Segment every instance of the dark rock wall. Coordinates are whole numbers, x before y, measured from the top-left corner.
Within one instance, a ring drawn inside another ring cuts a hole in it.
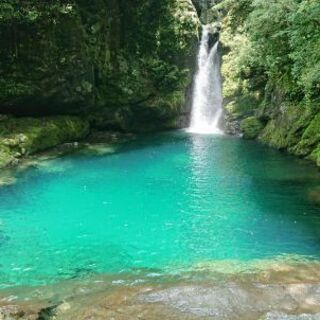
[[[68,1],[29,1],[5,0],[0,6],[0,112],[20,116],[38,116],[62,114],[83,115],[89,119],[92,126],[99,128],[115,128],[123,130],[153,130],[177,126],[176,119],[184,112],[185,102],[185,90],[191,81],[198,40],[199,21],[195,7],[190,0],[98,0],[88,1],[82,0]]]

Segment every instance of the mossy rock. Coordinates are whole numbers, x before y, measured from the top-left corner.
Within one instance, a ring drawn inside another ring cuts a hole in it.
[[[299,155],[299,153],[296,148],[296,147],[302,139],[302,135],[314,117],[313,111],[302,105],[284,104],[279,107],[277,112],[267,124],[264,129],[259,139],[264,143],[278,149],[287,149],[291,153]]]
[[[263,124],[256,117],[252,116],[253,117],[249,117],[241,121],[240,128],[244,138],[247,139],[254,139],[259,135],[263,128]]]
[[[15,158],[9,148],[0,144],[0,169],[5,167],[14,162],[15,160]]]
[[[76,141],[85,138],[89,133],[89,122],[78,117],[66,116],[58,116],[56,117],[32,118],[15,118],[11,117],[6,120],[0,122],[0,167],[4,167],[17,161],[20,157],[48,149],[63,143]]]
[[[288,146],[287,137],[287,132],[284,127],[279,126],[279,125],[276,120],[272,119],[267,124],[263,130],[259,138],[260,141],[272,147],[279,149],[284,149]]]
[[[320,167],[320,144],[317,145],[317,146],[313,148],[313,151],[307,156],[307,160],[308,159],[316,163],[317,166]]]
[[[317,146],[320,141],[320,113],[313,118],[313,119],[307,127],[303,133],[300,141],[299,142],[292,150],[293,153],[300,156],[306,156],[313,152],[313,150],[316,154],[319,153],[315,150],[315,146]]]

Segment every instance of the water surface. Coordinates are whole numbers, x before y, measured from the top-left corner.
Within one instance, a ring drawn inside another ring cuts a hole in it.
[[[122,144],[114,154],[102,156],[73,155],[50,161],[36,168],[29,169],[21,174],[17,183],[0,189],[0,287],[46,284],[65,279],[75,279],[101,273],[114,274],[145,272],[151,276],[159,274],[178,274],[198,265],[220,261],[235,261],[248,262],[258,259],[274,259],[285,255],[305,256],[315,259],[320,259],[320,211],[308,201],[308,192],[318,185],[320,176],[317,170],[308,163],[252,142],[226,136],[196,135],[177,132],[146,137]]]

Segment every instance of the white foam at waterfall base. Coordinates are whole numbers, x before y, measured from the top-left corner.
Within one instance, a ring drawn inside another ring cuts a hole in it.
[[[210,50],[209,45],[210,26],[203,26],[203,30],[198,57],[198,71],[195,78],[195,83],[193,93],[193,98],[191,118],[191,123],[188,131],[193,133],[210,134],[222,134],[223,132],[219,127],[219,123],[223,113],[222,108],[222,94],[220,68],[220,61],[218,49],[219,45],[219,41],[218,40]]]

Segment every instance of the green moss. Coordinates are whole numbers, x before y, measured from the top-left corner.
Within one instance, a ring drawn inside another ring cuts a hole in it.
[[[320,166],[320,113],[318,113],[314,110],[302,105],[298,106],[292,105],[284,105],[280,108],[281,113],[269,120],[266,126],[259,137],[259,140],[268,145],[280,149],[286,149],[291,153],[300,157],[307,158],[315,162]]]
[[[320,144],[316,146],[311,153],[307,158],[312,161],[316,163],[318,167],[319,166],[320,168]]]
[[[313,119],[304,132],[302,138],[303,140],[307,140],[309,144],[313,144],[312,145],[316,143],[320,140],[320,113],[313,118]]]
[[[0,169],[5,167],[10,164],[14,162],[15,158],[9,148],[5,146],[0,144]]]
[[[51,148],[62,143],[75,141],[83,138],[87,136],[89,132],[89,126],[88,122],[77,117],[65,116],[56,116],[58,117],[37,118],[10,118],[0,121],[0,130],[1,134],[0,139],[0,167],[3,167],[13,162],[20,157]]]
[[[270,113],[271,120],[267,124],[260,137],[259,138],[262,142],[271,146],[280,149],[288,149],[292,153],[298,154],[296,146],[301,141],[303,132],[313,118],[315,114],[310,109],[302,105],[287,104],[283,104],[278,109],[274,109],[275,114]]]
[[[177,127],[176,120],[180,114],[184,101],[184,92],[180,91],[175,91],[164,96],[156,96],[145,102],[146,105],[137,105],[122,109],[118,114],[118,125],[123,131],[146,132],[156,131],[162,129],[172,129]],[[130,116],[132,112],[139,117]]]
[[[253,117],[249,117],[241,121],[241,123],[240,127],[243,134],[243,137],[246,139],[255,139],[259,134],[263,128],[263,125],[256,117],[252,116]]]
[[[263,101],[263,92],[265,85],[265,80],[264,75],[259,68],[253,68],[251,58],[254,49],[247,35],[241,26],[235,31],[232,25],[229,14],[227,13],[223,20],[222,26],[221,39],[223,47],[223,53],[222,75],[224,80],[223,91],[224,99],[228,104],[232,104],[233,116],[229,119],[236,118],[240,119],[254,114],[256,110],[260,108]]]
[[[276,120],[270,120],[262,132],[261,137],[260,135],[259,140],[262,142],[278,149],[284,149],[288,146],[287,137],[287,132],[285,128],[279,127]]]
[[[292,147],[292,152],[300,156],[306,156],[311,153],[318,144],[320,141],[320,114],[319,112],[308,125],[307,127],[303,133],[301,139],[297,145],[293,148]],[[319,152],[315,151],[317,155],[317,153]]]
[[[224,80],[224,100],[226,104],[227,125],[252,115],[254,115],[266,125],[258,136],[260,141],[270,146],[284,150],[303,158],[307,157],[320,165],[319,155],[320,133],[319,84],[319,33],[315,32],[315,22],[311,14],[305,14],[319,11],[320,7],[319,3],[306,0],[298,1],[275,1],[271,3],[263,1],[241,0],[228,0],[215,2],[214,8],[223,12],[221,39],[223,50],[223,58],[222,73]],[[243,131],[248,130],[244,120]],[[256,136],[255,132],[249,132],[249,136]]]

